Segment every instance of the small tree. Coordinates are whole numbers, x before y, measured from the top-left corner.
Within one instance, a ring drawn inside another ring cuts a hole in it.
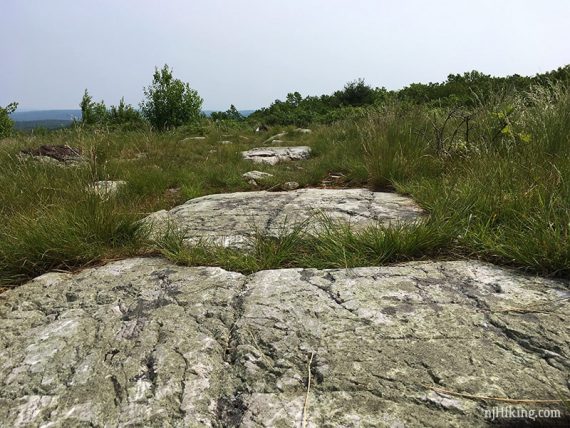
[[[82,122],[86,124],[99,124],[106,123],[108,114],[107,109],[103,100],[99,103],[94,102],[92,98],[88,93],[86,88],[83,97],[81,101],[80,106],[82,113]]]
[[[143,114],[153,126],[160,130],[164,130],[170,128],[197,121],[200,117],[203,100],[198,94],[197,91],[190,88],[189,84],[173,77],[172,70],[165,64],[161,71],[156,67],[153,77],[153,83],[148,87],[143,89],[146,98],[140,105]]]
[[[240,122],[244,120],[245,118],[237,109],[232,103],[229,109],[225,112],[212,112],[211,117],[215,121],[228,120]]]
[[[347,83],[342,91],[337,91],[334,95],[338,103],[342,106],[360,106],[372,104],[374,103],[374,91],[371,87],[367,85],[363,79],[357,79],[357,80]]]
[[[0,107],[0,139],[9,136],[12,132],[14,126],[14,122],[12,120],[9,115],[17,109],[18,103],[13,102],[4,107],[5,108]]]
[[[139,111],[135,110],[130,104],[125,104],[124,97],[122,97],[118,106],[111,106],[110,110],[108,113],[108,120],[111,124],[115,125],[130,124],[140,124],[143,120]]]

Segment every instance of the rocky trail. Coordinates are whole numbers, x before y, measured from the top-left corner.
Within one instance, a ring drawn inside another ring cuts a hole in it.
[[[301,268],[263,271],[248,275],[211,267],[182,267],[160,258],[132,258],[75,273],[48,273],[0,295],[0,427],[134,426],[289,427],[481,427],[490,425],[489,412],[496,406],[562,411],[562,417],[551,421],[565,423],[563,400],[570,394],[570,292],[568,283],[527,275],[477,261],[441,261],[411,262],[391,266],[322,270]],[[183,233],[188,244],[205,239],[223,245],[247,249],[247,241],[255,231],[270,235],[286,232],[319,214],[358,227],[379,223],[389,225],[416,220],[425,214],[408,197],[359,189],[340,190],[302,189],[285,192],[254,192],[212,195],[191,200],[173,210],[157,212],[144,220],[158,233],[171,225]],[[260,149],[243,155],[257,162],[273,163],[305,158],[311,152],[288,147]]]

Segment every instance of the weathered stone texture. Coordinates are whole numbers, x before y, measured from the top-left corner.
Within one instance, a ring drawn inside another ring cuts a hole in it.
[[[380,223],[386,225],[417,220],[424,212],[410,199],[393,193],[372,192],[362,189],[301,189],[296,191],[276,192],[259,191],[253,192],[209,195],[191,200],[169,211],[160,211],[149,216],[144,220],[154,230],[153,235],[157,236],[169,226],[183,231],[189,243],[201,240],[208,240],[220,245],[240,247],[246,246],[250,237],[257,233],[274,236],[293,231],[300,224],[312,221],[316,228],[322,215],[336,221],[344,221],[356,227],[368,226]]]
[[[294,161],[308,159],[311,153],[311,148],[307,146],[298,146],[294,147],[276,147],[256,148],[242,152],[242,157],[246,160],[250,160],[256,163],[264,163],[272,165],[282,162]]]
[[[247,276],[218,269],[178,267],[165,260],[140,258],[116,262],[73,275],[51,273],[0,295],[0,426],[210,426],[279,427],[300,426],[304,416],[309,427],[361,427],[486,426],[482,411],[498,403],[462,397],[432,389],[482,396],[552,400],[568,394],[570,359],[570,310],[568,284],[523,275],[477,262],[415,262],[395,266],[341,270],[292,269],[265,271]],[[311,379],[306,416],[303,412],[311,353]]]

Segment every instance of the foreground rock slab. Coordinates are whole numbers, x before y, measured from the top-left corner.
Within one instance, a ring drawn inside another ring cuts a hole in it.
[[[246,160],[250,160],[256,163],[264,163],[272,165],[282,162],[294,161],[307,159],[310,157],[311,151],[310,147],[306,146],[295,146],[293,147],[276,147],[256,148],[242,152],[242,157]]]
[[[373,192],[363,189],[302,189],[293,191],[277,192],[258,191],[253,192],[210,195],[194,199],[169,211],[159,211],[146,218],[145,222],[152,228],[154,236],[158,236],[169,227],[182,231],[189,243],[207,240],[219,245],[239,247],[245,247],[255,233],[272,236],[277,236],[293,231],[298,225],[311,220],[317,225],[319,216],[323,214],[333,220],[347,222],[357,228],[381,223],[385,225],[416,220],[424,213],[411,199],[392,193]]]
[[[165,260],[137,258],[116,262],[76,274],[51,273],[0,295],[0,420],[3,426],[131,426],[300,427],[304,418],[308,427],[399,427],[488,426],[485,411],[503,403],[475,397],[552,400],[567,397],[570,362],[570,309],[568,284],[531,277],[477,262],[425,262],[386,267],[333,270],[293,269],[264,271],[247,276],[217,268],[176,266]],[[528,404],[534,409],[546,407],[564,412],[563,404],[556,403]]]

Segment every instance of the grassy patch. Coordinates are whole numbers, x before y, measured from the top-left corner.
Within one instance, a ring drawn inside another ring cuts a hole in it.
[[[200,131],[205,140],[191,140],[196,131],[183,128],[159,134],[149,130],[123,131],[78,128],[37,135],[21,135],[0,143],[0,284],[14,284],[52,269],[71,269],[120,257],[159,251],[178,262],[193,265],[214,265],[245,272],[278,267],[348,267],[374,265],[421,258],[450,257],[474,257],[542,274],[569,278],[570,270],[570,91],[562,86],[496,97],[465,110],[397,104],[369,109],[358,117],[327,126],[313,127],[312,134],[302,134],[289,127],[285,145],[310,145],[315,156],[306,161],[272,166],[255,164],[241,160],[240,151],[262,146],[269,134],[257,134],[243,126],[211,123]],[[277,189],[286,181],[298,181],[302,187],[367,187],[378,190],[387,189],[410,195],[431,214],[426,222],[389,229],[378,227],[357,231],[326,223],[318,235],[297,231],[277,237],[256,236],[251,254],[204,245],[186,249],[176,237],[165,237],[158,246],[147,241],[136,222],[153,211],[171,208],[193,198],[213,193]],[[83,149],[87,162],[79,166],[63,168],[53,164],[21,159],[18,151],[44,144],[66,144]],[[88,193],[85,188],[96,180],[124,180],[129,184],[114,198],[103,200]],[[255,169],[274,174],[256,187],[243,180],[242,174]],[[271,136],[282,129],[271,129]]]
[[[453,229],[450,227],[442,229],[436,227],[428,220],[410,224],[395,225],[391,227],[379,226],[371,226],[358,230],[320,216],[294,227],[292,231],[279,233],[275,236],[253,235],[248,244],[248,251],[223,247],[205,242],[190,246],[185,244],[183,234],[171,230],[153,244],[158,252],[176,263],[191,266],[204,265],[221,267],[228,270],[249,273],[267,269],[290,268],[350,268],[366,266],[373,266],[402,261],[445,257],[450,255],[449,244],[452,240]]]

